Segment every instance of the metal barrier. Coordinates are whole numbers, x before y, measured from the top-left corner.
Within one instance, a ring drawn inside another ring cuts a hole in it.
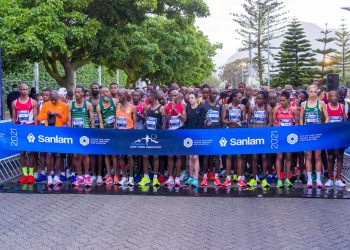
[[[344,179],[347,183],[350,183],[350,154],[348,153],[344,153],[344,159],[343,164],[342,175]]]
[[[19,154],[18,154],[0,160],[0,184],[5,182],[9,180],[17,177],[21,175],[21,173],[22,175],[21,166],[19,162]]]

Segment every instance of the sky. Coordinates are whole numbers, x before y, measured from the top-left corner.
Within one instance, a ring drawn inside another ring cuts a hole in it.
[[[233,12],[238,13],[243,11],[242,4],[246,0],[204,0],[209,7],[211,13],[210,17],[197,19],[196,26],[206,34],[212,43],[222,43],[223,47],[222,50],[218,50],[217,54],[214,58],[214,62],[218,66],[224,65],[231,56],[236,53],[241,45],[237,35],[235,35],[235,30],[240,27],[232,21],[232,16],[229,14]],[[344,18],[350,30],[350,11],[343,10],[341,7],[350,7],[350,0],[282,0],[285,4],[285,9],[290,12],[286,15],[291,18],[296,17],[298,20],[306,22],[314,23],[321,27],[325,27],[325,23],[328,23],[328,27],[336,29],[340,26],[342,17]]]

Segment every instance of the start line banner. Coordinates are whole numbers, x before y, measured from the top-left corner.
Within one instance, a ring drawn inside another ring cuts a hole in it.
[[[253,154],[287,152],[297,152],[338,148],[345,148],[350,146],[350,122],[342,122],[317,125],[311,125],[287,127],[247,128],[228,129],[164,130],[132,130],[94,129],[18,125],[7,123],[0,124],[0,150],[66,153],[101,155],[216,155],[239,154]]]

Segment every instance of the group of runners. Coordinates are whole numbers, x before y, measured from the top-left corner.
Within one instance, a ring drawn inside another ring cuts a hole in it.
[[[85,128],[112,129],[144,129],[148,130],[175,129],[207,129],[220,128],[239,129],[247,127],[254,128],[273,126],[288,126],[305,125],[347,121],[349,117],[349,105],[346,101],[347,88],[342,86],[337,89],[326,92],[320,90],[320,81],[316,81],[305,90],[294,90],[290,84],[283,88],[271,89],[265,87],[254,89],[241,82],[236,90],[231,84],[227,84],[224,91],[220,93],[216,88],[205,85],[198,87],[180,87],[174,83],[167,89],[161,90],[151,83],[144,89],[137,88],[133,90],[122,89],[114,82],[108,87],[102,87],[95,83],[91,84],[89,91],[80,86],[74,88],[73,99],[68,97],[65,89],[55,90],[43,89],[40,95],[29,97],[27,84],[19,84],[20,97],[12,102],[12,123],[24,125],[61,126]],[[143,156],[141,151],[139,156],[127,155],[88,155],[20,152],[20,161],[24,175],[17,181],[22,184],[30,184],[47,181],[48,186],[59,186],[68,180],[73,185],[90,187],[94,185],[146,186],[151,185],[158,187],[162,185],[179,188],[183,184],[197,188],[201,186],[206,187],[211,180],[215,186],[222,186],[228,188],[236,181],[238,187],[255,187],[259,185],[266,189],[275,181],[278,188],[291,187],[295,181],[300,181],[309,188],[315,187],[319,188],[335,186],[341,187],[345,186],[341,176],[344,149],[333,149],[325,151],[318,150],[298,153],[256,154],[252,152],[242,155],[200,156],[196,155],[184,156]],[[333,175],[335,163],[337,167]]]

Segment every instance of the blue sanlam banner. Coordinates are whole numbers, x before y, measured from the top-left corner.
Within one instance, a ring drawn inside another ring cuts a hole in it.
[[[6,123],[0,124],[0,150],[44,152],[113,155],[214,155],[237,154],[251,154],[285,152],[296,152],[336,148],[347,148],[350,144],[350,122],[315,125],[284,127],[252,128],[226,129],[175,130],[136,130],[90,129],[17,125]]]

